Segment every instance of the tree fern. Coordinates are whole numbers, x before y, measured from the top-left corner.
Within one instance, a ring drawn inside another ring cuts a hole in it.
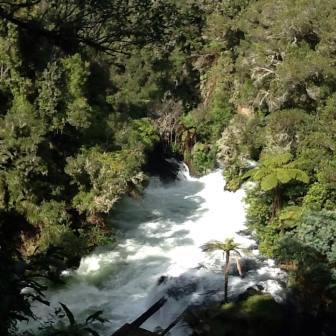
[[[309,176],[302,170],[293,167],[293,162],[288,162],[292,159],[292,155],[289,153],[281,153],[279,154],[268,154],[263,156],[261,160],[261,165],[251,170],[247,173],[245,175],[246,178],[251,178],[255,181],[260,183],[261,189],[265,191],[269,191],[274,189],[283,184],[286,184],[295,181],[305,183],[309,183]]]
[[[274,172],[263,177],[260,181],[260,185],[262,189],[262,190],[266,191],[274,189],[279,185],[279,180],[276,174]]]
[[[285,152],[278,154],[266,154],[262,156],[259,166],[247,172],[244,177],[247,179],[251,179],[260,183],[261,191],[272,192],[273,194],[272,216],[275,216],[277,212],[282,206],[282,186],[294,182],[309,183],[309,177],[306,172],[295,167],[295,161],[292,161],[292,154]]]
[[[242,270],[240,262],[240,252],[238,251],[239,245],[235,242],[233,238],[229,238],[223,241],[214,240],[209,242],[205,244],[201,247],[204,252],[212,252],[217,250],[222,251],[225,256],[224,275],[224,302],[227,302],[228,296],[228,277],[229,273],[230,255],[231,252],[235,252],[236,256],[236,264],[238,272],[241,277],[243,276]]]

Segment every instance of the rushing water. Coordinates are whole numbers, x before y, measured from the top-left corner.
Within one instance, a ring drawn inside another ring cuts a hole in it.
[[[251,286],[258,284],[262,285],[265,291],[272,293],[276,299],[280,300],[283,293],[281,282],[284,278],[284,274],[274,266],[272,261],[260,257],[255,246],[255,242],[241,232],[244,228],[245,214],[243,202],[244,191],[240,190],[234,193],[224,191],[224,181],[220,170],[198,179],[190,177],[187,170],[184,166],[179,174],[180,180],[164,186],[158,179],[153,178],[142,200],[124,199],[112,217],[113,225],[120,229],[121,234],[119,246],[112,250],[107,247],[99,249],[82,260],[78,270],[68,275],[67,285],[61,289],[48,291],[48,297],[54,308],[61,302],[65,303],[79,320],[83,319],[93,312],[101,309],[109,321],[101,332],[102,336],[108,335],[125,323],[133,320],[142,313],[160,297],[166,296],[169,300],[160,311],[142,326],[153,331],[157,326],[165,328],[188,306],[197,305],[219,300],[223,297],[223,257],[221,253],[206,254],[199,248],[206,242],[213,239],[222,240],[232,237],[239,243],[245,256],[243,263],[245,277],[241,280],[237,275],[233,266],[229,282],[229,296],[234,297]],[[172,335],[186,335],[186,329],[181,323],[173,329]],[[44,319],[51,313],[44,307],[38,306],[35,313]]]

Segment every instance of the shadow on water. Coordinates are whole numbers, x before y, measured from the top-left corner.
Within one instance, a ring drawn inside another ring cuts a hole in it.
[[[128,255],[137,254],[137,249],[131,250],[128,245],[147,246],[158,247],[164,250],[179,246],[192,245],[194,241],[188,237],[190,231],[183,228],[178,229],[178,226],[188,221],[196,221],[207,210],[202,207],[204,200],[198,193],[204,188],[204,184],[198,181],[188,181],[190,180],[179,181],[166,185],[161,184],[158,180],[152,179],[150,186],[146,190],[143,198],[138,200],[127,197],[120,201],[118,205],[111,215],[110,225],[118,229],[121,235],[120,244],[117,249],[123,256]]]
[[[137,200],[126,197],[120,201],[111,215],[111,219],[110,223],[122,230],[133,230],[144,222],[153,221],[183,223],[187,220],[195,220],[202,214],[201,205],[205,200],[197,194],[204,188],[204,183],[196,180],[188,180],[178,181],[167,185],[163,185],[154,178],[145,192],[143,198]]]

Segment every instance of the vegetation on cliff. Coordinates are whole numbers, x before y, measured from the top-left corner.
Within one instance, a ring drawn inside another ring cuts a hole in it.
[[[75,265],[81,256],[97,245],[112,239],[111,229],[106,222],[106,217],[120,197],[128,193],[133,195],[141,191],[146,182],[145,167],[161,135],[156,121],[161,115],[167,100],[181,105],[184,111],[197,102],[190,66],[185,55],[192,53],[191,41],[197,40],[198,33],[203,24],[201,10],[197,5],[178,4],[173,1],[80,1],[8,0],[0,3],[0,227],[0,246],[2,274],[9,273],[9,277],[1,276],[0,285],[2,299],[0,304],[1,318],[1,335],[14,330],[15,322],[32,316],[29,307],[30,299],[42,299],[42,293],[28,277],[35,274],[54,278],[65,265]],[[34,295],[25,295],[21,290],[25,287],[32,287]]]
[[[335,162],[336,132],[335,7],[332,0],[274,0],[170,1],[131,0],[127,1],[25,0],[0,1],[0,236],[1,272],[12,276],[0,278],[2,299],[0,313],[4,317],[0,330],[4,335],[18,320],[30,315],[29,303],[20,290],[28,285],[34,287],[36,299],[43,299],[37,293],[42,290],[28,276],[38,269],[44,276],[55,277],[62,265],[76,263],[79,257],[95,246],[113,238],[106,217],[121,196],[138,194],[146,183],[146,176],[158,152],[183,158],[197,176],[216,168],[216,159],[223,164],[226,188],[234,190],[247,181],[253,181],[247,193],[248,225],[257,236],[262,252],[277,259],[292,275],[292,287],[298,301],[309,315],[325,320],[320,329],[325,331],[335,310],[336,206]]]
[[[314,319],[332,315],[335,310],[335,261],[333,257],[336,247],[334,232],[336,225],[334,217],[336,207],[334,175],[335,121],[335,50],[333,37],[335,18],[335,9],[331,1],[276,1],[262,0],[245,2],[245,9],[228,21],[223,14],[216,11],[213,15],[222,19],[221,30],[218,25],[220,19],[216,20],[217,42],[222,56],[227,54],[230,74],[227,78],[230,100],[236,112],[218,142],[219,152],[218,157],[224,163],[228,189],[234,190],[246,181],[252,181],[248,188],[247,205],[248,225],[258,238],[261,252],[277,259],[292,276],[291,284],[296,298],[301,304],[302,309]],[[228,45],[234,35],[234,45]]]

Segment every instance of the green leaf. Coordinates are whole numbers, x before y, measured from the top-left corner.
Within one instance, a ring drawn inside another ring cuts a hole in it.
[[[293,179],[295,178],[295,174],[292,170],[284,168],[279,168],[275,170],[277,171],[276,172],[277,178],[280,182],[284,184],[289,182]]]
[[[249,178],[254,177],[256,169],[251,169],[249,170],[243,174],[242,178],[244,179],[248,179]]]
[[[233,238],[228,238],[223,241],[214,240],[208,242],[202,246],[201,247],[204,252],[210,252],[218,250],[225,251],[231,251],[236,249],[239,248],[239,245],[235,242]]]
[[[292,155],[290,153],[286,152],[282,153],[274,154],[269,153],[263,156],[261,160],[262,165],[268,167],[278,167],[282,166],[287,163],[292,159]]]
[[[299,181],[307,184],[309,181],[309,177],[304,171],[297,169],[296,170],[296,180],[298,180]]]
[[[303,208],[298,206],[289,206],[285,208],[284,208],[279,215],[280,227],[283,228],[295,228],[298,224],[298,222],[301,217],[303,212]]]
[[[256,168],[254,171],[253,176],[254,180],[259,181],[264,178],[267,174],[267,170],[262,168]]]
[[[261,186],[262,190],[267,191],[271,190],[277,187],[279,183],[278,179],[277,178],[276,174],[272,173],[268,175],[261,180]]]

